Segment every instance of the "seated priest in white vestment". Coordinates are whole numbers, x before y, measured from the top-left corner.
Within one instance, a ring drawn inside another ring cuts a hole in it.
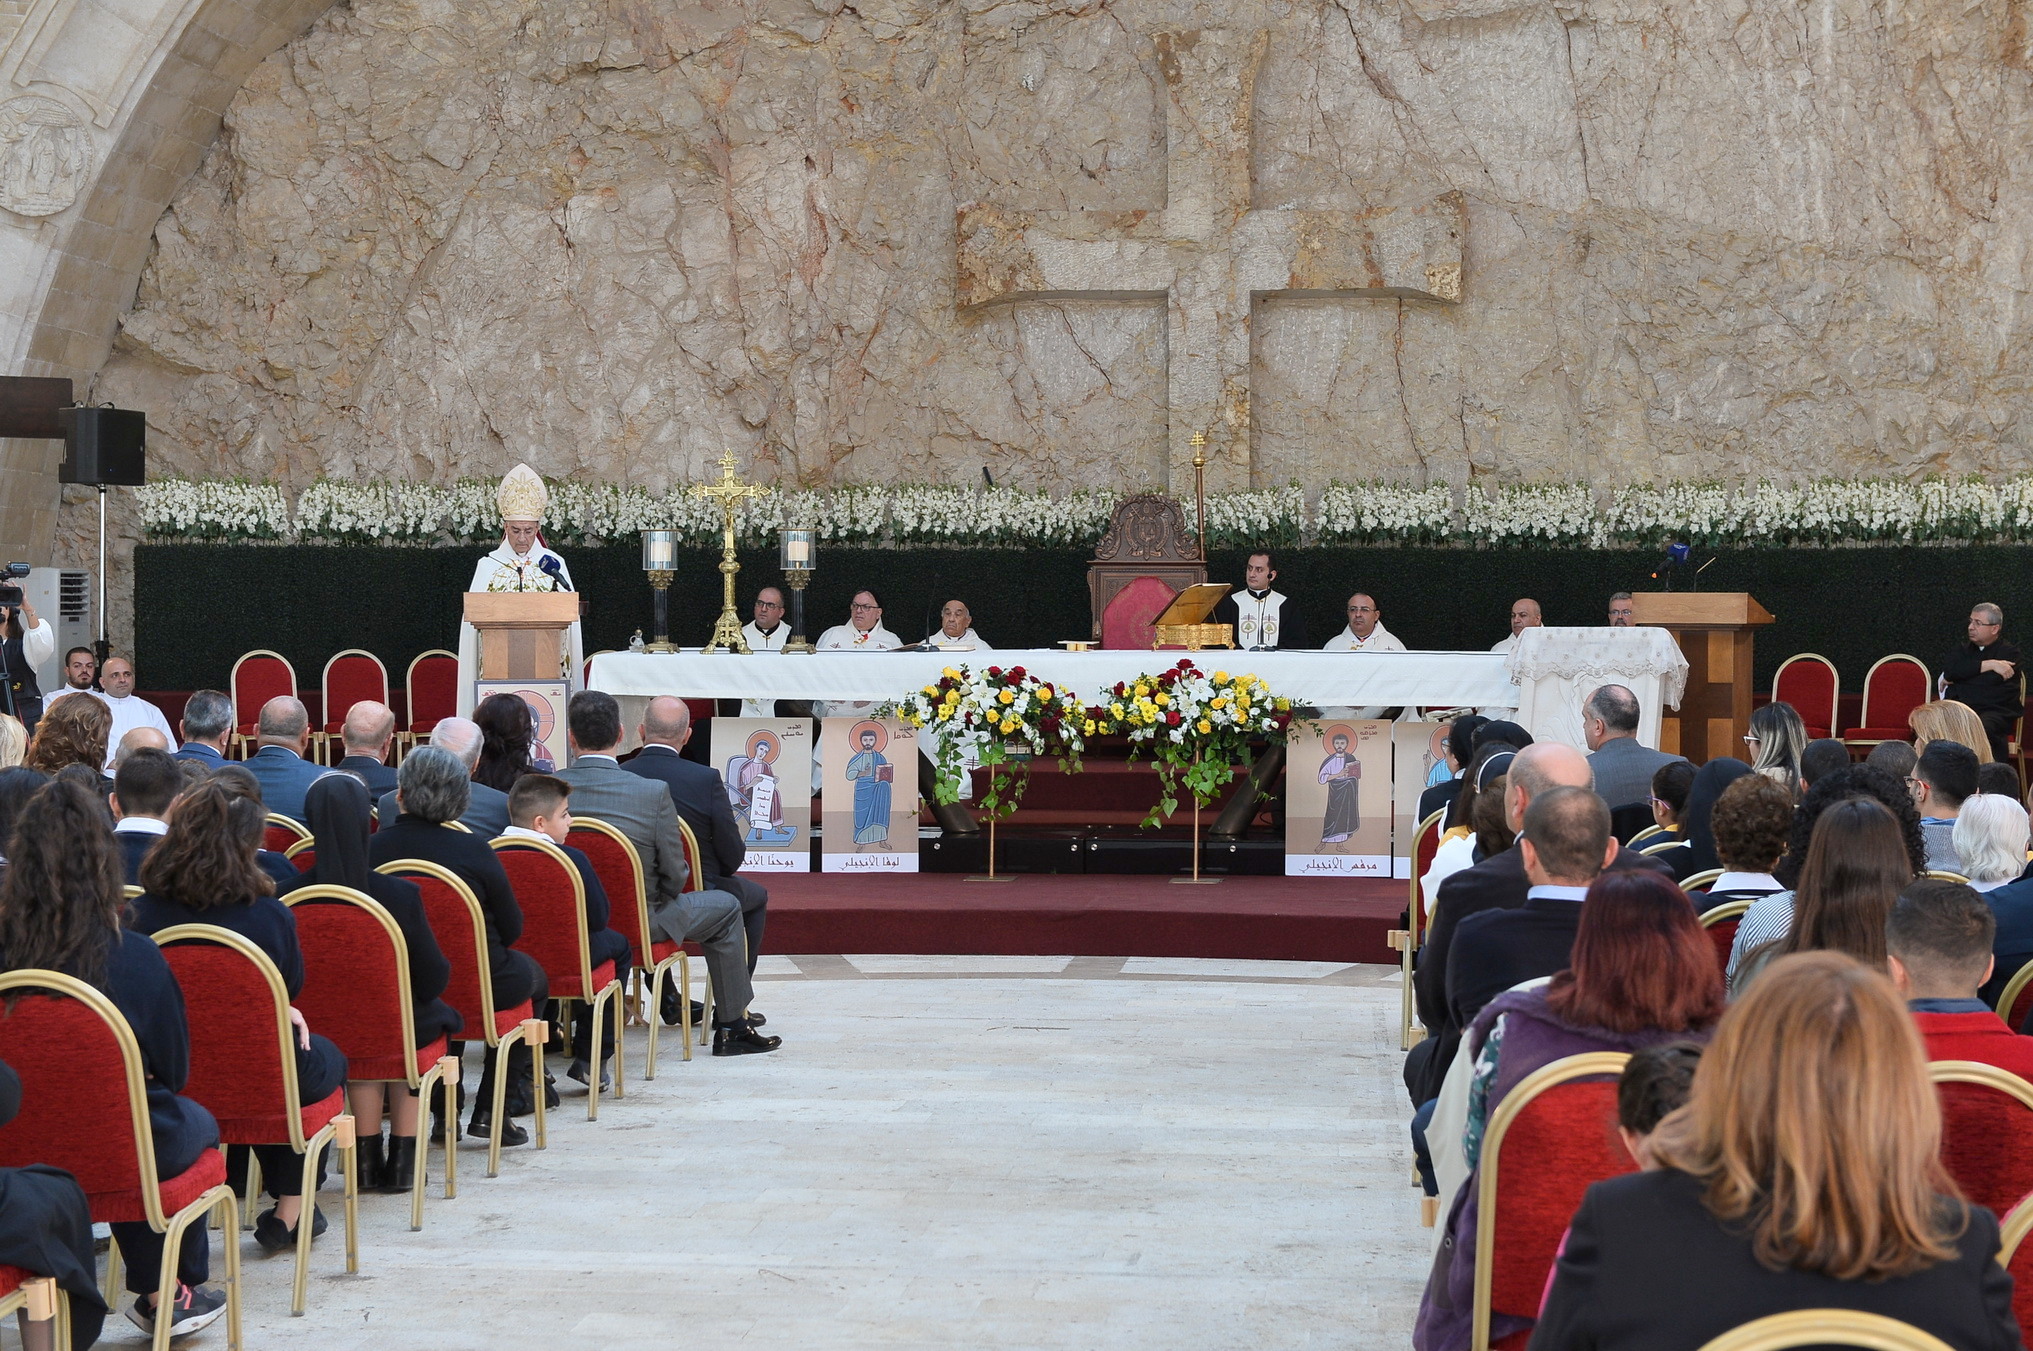
[[[848,623],[834,626],[824,631],[816,645],[820,652],[853,651],[878,652],[894,651],[903,646],[900,640],[882,624],[883,607],[873,590],[855,592],[851,605],[851,617]],[[814,701],[813,716],[821,718],[861,713],[873,708],[875,703],[866,701]],[[814,745],[815,765],[819,747],[815,737]],[[815,792],[819,777],[814,775]]]
[[[1232,624],[1235,647],[1244,650],[1290,650],[1306,646],[1296,606],[1283,594],[1271,588],[1278,575],[1270,551],[1258,551],[1248,556],[1245,573],[1246,591],[1225,596],[1214,608],[1210,622]]]
[[[1378,604],[1369,593],[1357,592],[1349,597],[1346,608],[1348,622],[1344,630],[1324,645],[1325,651],[1376,652],[1406,652],[1406,646],[1382,624]],[[1323,709],[1322,716],[1372,719],[1383,718],[1390,710],[1383,706]]]
[[[977,635],[971,625],[971,613],[965,603],[957,599],[951,599],[941,607],[941,627],[925,639],[923,645],[946,651],[967,651],[990,652],[995,650]]]
[[[1526,629],[1543,625],[1541,606],[1535,599],[1521,598],[1514,602],[1509,614],[1509,635],[1491,646],[1490,651],[1508,656],[1516,647],[1520,637]],[[1518,710],[1515,697],[1510,704],[1487,706],[1476,711],[1484,717],[1508,719]]]
[[[753,603],[753,619],[742,628],[743,637],[752,654],[781,654],[790,636],[790,629],[785,620],[785,603],[781,590],[773,586],[765,586],[759,590]],[[740,716],[754,718],[775,716],[776,701],[772,699],[749,699],[740,701]]]
[[[127,733],[138,728],[147,728],[160,732],[167,744],[166,749],[173,754],[179,747],[164,713],[154,704],[134,694],[136,679],[134,667],[126,658],[111,655],[98,673],[103,690],[76,691],[97,698],[108,706],[112,714],[104,768],[111,769],[118,754],[121,742]]]
[[[564,560],[541,541],[540,528],[549,500],[542,478],[525,464],[517,464],[502,481],[496,499],[504,525],[504,542],[478,562],[468,590],[474,592],[547,592],[576,590]],[[461,620],[457,698],[458,716],[470,717],[473,705],[473,681],[478,677],[478,631]],[[558,673],[576,688],[582,679],[583,657],[581,626],[575,619],[561,645]]]

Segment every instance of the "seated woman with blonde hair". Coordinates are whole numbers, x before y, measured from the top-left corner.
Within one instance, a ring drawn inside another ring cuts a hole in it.
[[[2009,1351],[2021,1347],[2009,1276],[1998,1263],[1999,1227],[1992,1213],[1959,1200],[1939,1161],[1942,1120],[1919,1033],[1889,979],[1842,953],[1816,952],[1785,956],[1723,1018],[1696,1071],[1691,1101],[1663,1121],[1648,1142],[1659,1168],[1593,1184],[1576,1213],[1530,1345],[1596,1351],[1694,1351],[1722,1333],[1766,1315],[1806,1309],[1854,1309],[1902,1320],[1962,1351]]]
[[[1933,740],[1948,740],[1967,746],[1975,753],[1980,764],[1994,762],[1991,745],[1980,718],[1969,706],[1955,700],[1936,700],[1916,706],[1909,714],[1908,723],[1914,734],[1914,749],[1917,754],[1924,751],[1927,743]]]

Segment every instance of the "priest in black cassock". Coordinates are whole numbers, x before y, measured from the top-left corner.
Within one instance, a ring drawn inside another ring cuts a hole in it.
[[[1253,552],[1246,562],[1246,591],[1232,593],[1217,603],[1210,620],[1233,625],[1235,646],[1242,650],[1268,650],[1302,648],[1306,646],[1297,605],[1283,594],[1270,588],[1278,576],[1270,551]]]

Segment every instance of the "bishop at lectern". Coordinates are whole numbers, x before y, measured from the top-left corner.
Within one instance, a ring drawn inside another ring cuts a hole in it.
[[[504,593],[574,591],[570,573],[562,558],[541,542],[539,531],[549,500],[543,480],[525,464],[517,464],[501,482],[496,501],[504,524],[504,543],[478,561],[468,592]],[[478,632],[472,624],[462,621],[458,657],[458,715],[470,716],[474,702],[473,684],[479,673]],[[558,677],[568,680],[576,688],[584,664],[580,623],[573,621],[560,648]]]

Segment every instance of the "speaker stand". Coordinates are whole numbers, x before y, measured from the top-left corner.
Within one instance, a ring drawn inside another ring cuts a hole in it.
[[[98,607],[101,631],[96,644],[96,667],[102,668],[111,654],[109,617],[107,607],[108,586],[107,581],[107,487],[102,483],[98,487],[98,533],[99,555],[98,578]]]

